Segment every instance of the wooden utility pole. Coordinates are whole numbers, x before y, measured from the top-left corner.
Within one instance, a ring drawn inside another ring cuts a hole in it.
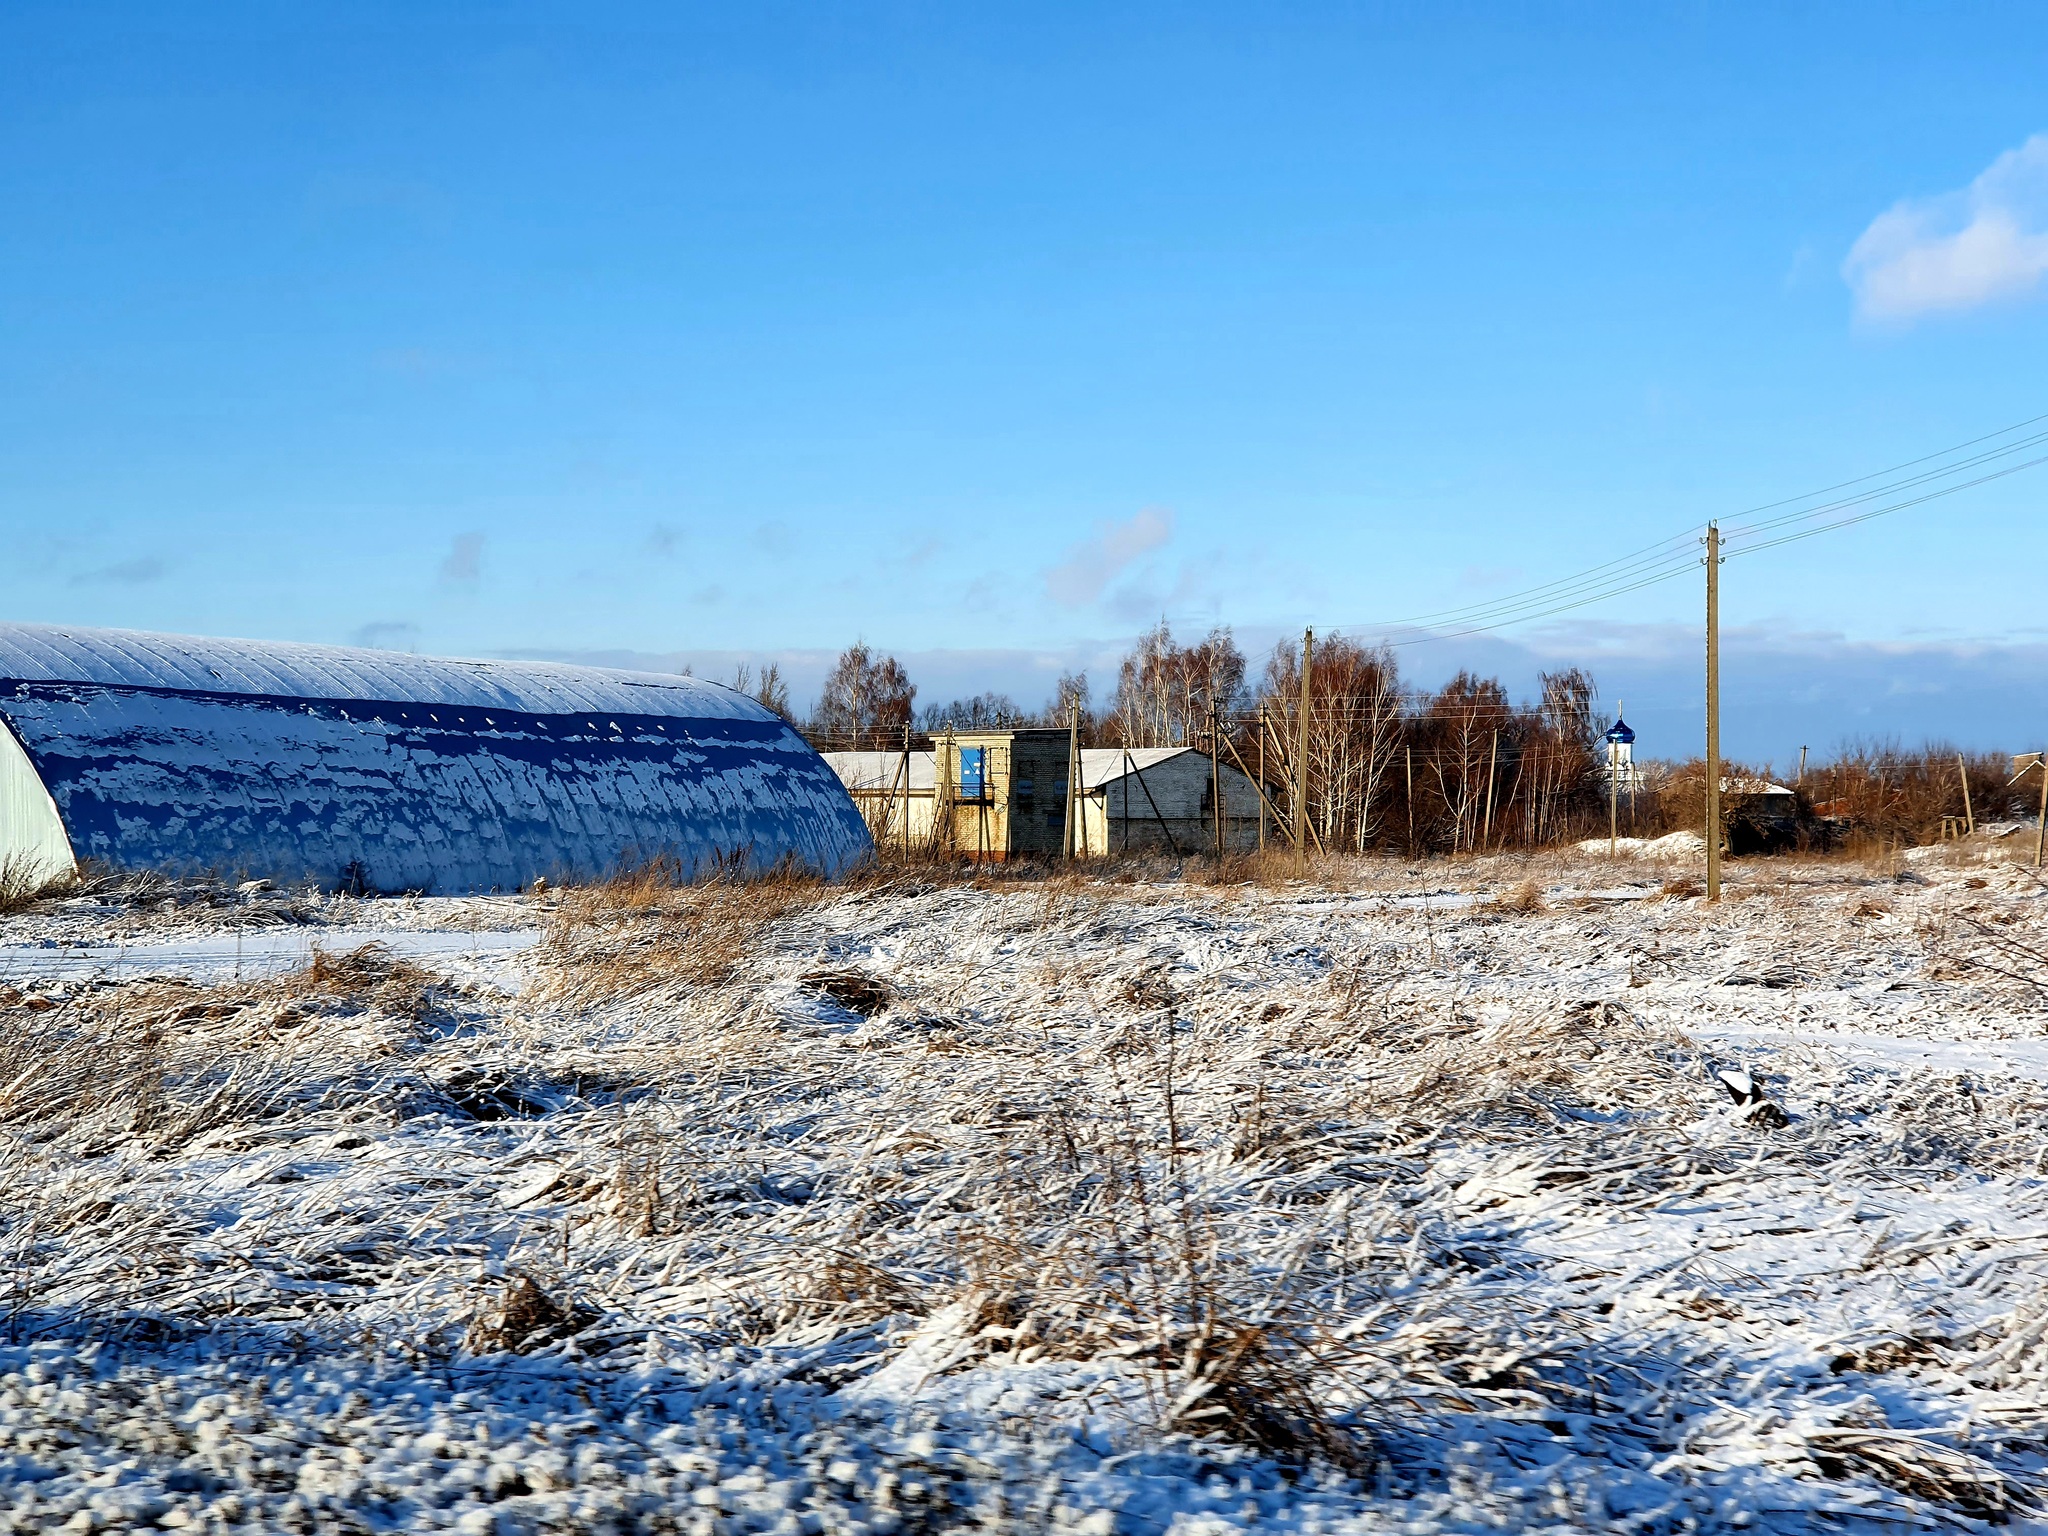
[[[1313,645],[1313,629],[1305,628],[1302,653],[1300,715],[1295,773],[1294,820],[1296,867],[1297,877],[1306,874],[1309,727],[1311,702],[1311,676]]]
[[[2040,761],[2043,777],[2043,786],[2039,819],[2037,823],[2037,834],[2035,868],[2043,867],[2044,838],[2048,838],[2048,751],[2043,751]]]
[[[1215,826],[1215,855],[1220,864],[1224,854],[1225,837],[1223,804],[1221,790],[1220,767],[1221,742],[1220,711],[1217,705],[1212,701],[1210,742],[1212,762],[1212,792]]]
[[[1615,756],[1615,746],[1611,742],[1608,747],[1608,763],[1607,768],[1610,784],[1610,859],[1618,855],[1618,800],[1619,778]]]
[[[1807,745],[1801,745],[1799,767],[1796,787],[1803,790],[1803,784],[1807,761],[1808,749]]]
[[[1720,537],[1717,524],[1709,523],[1706,539],[1706,762],[1705,766],[1707,887],[1706,900],[1710,903],[1718,902],[1721,894],[1721,824],[1720,793],[1718,619]]]
[[[1968,782],[1966,761],[1963,754],[1958,752],[1959,775],[1965,812],[1965,823],[1967,832],[1973,835],[1975,830],[1973,813]]]
[[[1404,744],[1404,751],[1406,767],[1406,792],[1408,831],[1408,853],[1411,860],[1415,857],[1415,826],[1413,780],[1413,763],[1412,744]]]
[[[1489,769],[1484,806],[1484,816],[1480,850],[1484,851],[1490,844],[1491,836],[1490,830],[1495,790],[1499,731],[1495,728],[1491,737],[1489,757]]]
[[[1259,714],[1257,765],[1258,769],[1259,805],[1258,830],[1258,852],[1263,855],[1266,843],[1266,785],[1265,737],[1267,728],[1265,710],[1262,705]]]
[[[935,783],[935,810],[939,819],[935,823],[935,847],[952,853],[955,843],[956,762],[952,721],[948,720],[938,761],[938,777]]]
[[[902,780],[904,789],[902,839],[902,847],[905,857],[909,855],[911,848],[910,815],[911,799],[911,729],[907,721],[903,729],[902,766]]]
[[[1077,810],[1081,803],[1080,786],[1081,749],[1079,743],[1079,698],[1070,699],[1070,730],[1065,821],[1066,828],[1064,856],[1069,862],[1077,857]],[[1085,840],[1080,851],[1085,853]]]

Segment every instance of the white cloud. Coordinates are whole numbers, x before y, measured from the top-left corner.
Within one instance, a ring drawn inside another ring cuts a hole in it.
[[[458,535],[454,540],[450,552],[439,567],[442,582],[472,584],[480,579],[486,538],[481,532],[469,532]]]
[[[72,576],[70,584],[74,586],[113,583],[136,585],[156,581],[166,574],[167,567],[162,560],[154,557],[143,557],[118,562]]]
[[[1139,559],[1169,542],[1173,533],[1173,514],[1166,509],[1146,508],[1124,522],[1099,525],[1096,536],[1073,545],[1062,562],[1045,573],[1047,595],[1061,607],[1076,608],[1095,603],[1114,580]]]
[[[1859,314],[1869,319],[1905,321],[1930,313],[1965,310],[2026,294],[2048,273],[2048,132],[2000,156],[1965,189],[1928,198],[1903,200],[1874,220],[1857,241],[1844,262],[1843,274],[1855,294]]]
[[[350,642],[359,647],[396,650],[416,651],[421,632],[420,626],[409,621],[376,621],[359,626],[352,634]]]

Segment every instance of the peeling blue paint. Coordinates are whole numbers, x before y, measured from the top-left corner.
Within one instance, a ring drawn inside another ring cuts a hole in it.
[[[870,851],[867,830],[836,775],[785,721],[731,690],[697,680],[533,663],[453,662],[324,648],[0,625],[0,706],[55,801],[76,855],[115,865],[441,893],[523,887],[534,879],[598,877],[627,861],[670,855],[695,872],[729,860],[757,870],[789,858],[834,875]]]

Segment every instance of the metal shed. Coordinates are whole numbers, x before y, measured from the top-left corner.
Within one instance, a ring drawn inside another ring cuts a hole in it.
[[[631,858],[675,857],[692,874],[723,864],[757,870],[787,859],[836,875],[872,848],[863,822],[836,775],[785,721],[732,689],[691,678],[542,663],[447,660],[364,650],[0,623],[0,860],[58,875],[87,858],[111,865],[436,893],[522,888],[536,878],[600,877]]]

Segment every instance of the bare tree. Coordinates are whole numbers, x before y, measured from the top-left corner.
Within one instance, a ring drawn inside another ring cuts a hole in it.
[[[1064,728],[1069,724],[1074,709],[1078,706],[1083,732],[1087,733],[1092,722],[1091,691],[1088,677],[1084,671],[1062,673],[1041,717],[1045,725]]]
[[[787,721],[793,720],[790,705],[789,689],[779,670],[779,664],[770,662],[762,669],[757,686],[750,664],[743,662],[737,666],[732,686],[735,690],[751,698]]]
[[[938,733],[949,725],[956,729],[973,730],[1001,729],[1024,724],[1024,712],[1008,694],[985,691],[970,698],[954,700],[944,705],[928,705],[922,713],[921,726],[926,733]]]
[[[1521,809],[1525,839],[1534,845],[1554,841],[1571,834],[1573,814],[1596,810],[1600,799],[1601,761],[1600,734],[1592,712],[1596,694],[1592,677],[1578,668],[1540,675],[1541,702],[1520,724],[1515,785],[1525,791]]]
[[[1438,804],[1448,821],[1452,850],[1475,849],[1481,840],[1489,794],[1497,782],[1501,735],[1512,721],[1506,693],[1500,682],[1462,671],[1429,700],[1417,724]]]
[[[1308,771],[1310,820],[1325,847],[1349,846],[1361,852],[1380,836],[1388,776],[1403,746],[1403,699],[1397,663],[1390,648],[1369,649],[1341,637],[1332,637],[1318,645],[1312,666]],[[1301,688],[1299,650],[1283,641],[1268,662],[1258,703],[1277,729],[1272,739],[1279,753],[1291,753],[1297,746]]]
[[[915,690],[901,664],[891,656],[877,656],[864,639],[845,649],[826,678],[809,726],[812,736],[856,748],[892,744],[911,721]]]
[[[1117,690],[1108,725],[1111,734],[1124,746],[1180,746],[1206,731],[1211,708],[1232,712],[1240,704],[1244,690],[1245,661],[1227,626],[1214,629],[1195,647],[1178,646],[1163,619],[1157,628],[1142,635],[1121,663]]]

